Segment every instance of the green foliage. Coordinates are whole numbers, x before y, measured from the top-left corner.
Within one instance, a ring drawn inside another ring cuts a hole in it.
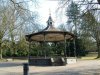
[[[27,56],[28,54],[28,48],[29,48],[28,44],[25,39],[26,38],[21,38],[20,41],[19,40],[16,44],[16,50],[15,48],[16,52],[16,56]]]
[[[78,57],[80,57],[85,55],[86,54],[85,51],[85,47],[84,47],[82,39],[76,39],[74,44],[74,40],[67,41],[67,45],[68,43],[67,48],[67,55],[70,57],[74,57],[76,53],[77,58]],[[75,48],[76,48],[76,49],[75,50]]]
[[[27,56],[28,54],[28,44],[24,38],[23,39],[17,42],[13,45],[15,47],[11,48],[12,46],[12,42],[8,40],[4,40],[2,44],[3,57],[4,56],[8,57],[11,56],[19,56],[17,57],[22,56]],[[12,50],[13,49],[15,50]]]
[[[57,55],[58,56],[63,56],[64,52],[63,54],[64,50],[64,43],[62,42],[55,42],[57,43],[53,43],[51,44],[51,48],[52,54],[50,54],[55,56]]]
[[[63,56],[64,55],[63,51],[64,53],[64,43],[63,42],[61,43],[53,43],[49,42],[51,43],[44,43],[46,44],[42,43],[31,43],[30,51],[30,55],[33,56],[40,56],[44,57],[45,55],[48,56]]]
[[[85,54],[86,51],[86,48],[83,44],[83,40],[81,39],[77,39],[75,40],[76,42],[76,55],[79,56],[85,56],[86,52]]]
[[[1,47],[3,56],[7,56],[5,57],[9,56],[13,56],[11,55],[13,54],[11,48],[10,50],[11,44],[12,43],[8,40],[4,40],[1,46],[2,48]]]

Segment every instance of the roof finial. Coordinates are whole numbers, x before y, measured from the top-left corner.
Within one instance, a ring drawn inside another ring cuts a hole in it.
[[[51,11],[49,7],[49,16],[51,16]]]

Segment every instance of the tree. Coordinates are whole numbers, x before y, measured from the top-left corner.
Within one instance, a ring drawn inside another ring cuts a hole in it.
[[[25,39],[25,37],[21,37],[19,41],[16,42],[15,50],[16,50],[15,56],[27,56],[28,54],[29,47],[28,43]]]
[[[7,17],[6,18],[5,14],[2,14],[0,13],[1,16],[0,21],[1,21],[0,24],[0,57],[2,60],[2,51],[1,46],[3,42],[4,41],[2,41],[4,36],[5,36],[7,28],[7,21],[6,23]]]
[[[84,15],[82,19],[82,24],[81,29],[82,27],[83,31],[87,31],[85,32],[89,35],[88,36],[93,38],[96,43],[97,48],[98,52],[98,57],[100,57],[100,29],[99,31],[100,25],[99,27],[100,23],[97,22],[96,18],[91,11],[88,10],[85,14],[84,12]]]
[[[27,24],[28,26],[31,22],[34,26],[33,22],[35,19],[31,17],[34,16],[30,13],[33,13],[29,10],[28,5],[30,3],[27,3],[31,1],[29,0],[19,0],[21,1],[17,0],[6,0],[8,1],[4,0],[0,0],[0,4],[1,2],[0,7],[0,43],[1,59],[2,57],[2,51],[1,46],[3,42],[4,39],[7,39],[11,41],[11,44],[10,49],[12,50],[13,54],[16,53],[15,48],[17,39],[18,40],[20,40],[20,38],[23,38],[18,36],[24,36],[25,34],[25,29],[24,29]],[[33,0],[34,4],[35,3],[34,1],[36,0]]]
[[[12,56],[12,53],[10,49],[11,44],[10,46],[11,42],[10,41],[5,39],[6,40],[3,40],[1,47],[3,56],[7,56],[5,57],[9,56]]]
[[[66,15],[68,18],[67,24],[68,22],[68,24],[66,25],[71,26],[71,31],[74,26],[74,30],[72,30],[76,32],[74,32],[77,37],[77,32],[79,24],[79,17],[80,13],[78,5],[74,2],[72,1],[71,3],[66,10]]]
[[[81,53],[84,50],[84,47],[82,47],[82,41],[81,41],[81,38],[79,38],[80,37],[79,28],[80,27],[80,18],[79,17],[80,16],[80,10],[79,9],[81,9],[78,7],[78,4],[75,3],[75,2],[72,1],[71,4],[68,6],[68,8],[66,9],[66,15],[68,17],[67,26],[69,29],[69,31],[75,34],[75,36],[78,36],[75,38],[75,46],[74,45],[73,41],[70,41],[70,50],[72,54],[71,54],[72,57],[74,55],[75,56],[75,53],[77,56],[81,56]],[[76,47],[74,48],[74,47]],[[73,47],[73,48],[72,47]],[[76,50],[75,50],[76,49]]]

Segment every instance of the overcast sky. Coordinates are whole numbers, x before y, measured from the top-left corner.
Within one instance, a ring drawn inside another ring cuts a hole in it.
[[[58,1],[57,0],[38,0],[39,1],[39,4],[38,4],[39,6],[36,9],[31,6],[30,8],[32,12],[35,9],[36,11],[38,11],[40,17],[39,18],[40,20],[39,21],[41,21],[41,24],[46,25],[46,22],[48,20],[48,17],[49,17],[49,13],[51,13],[51,15],[55,23],[54,25],[57,26],[63,23],[66,23],[67,20],[67,17],[65,16],[65,9],[63,9],[61,10],[62,12],[60,14],[56,14],[55,10],[56,11],[57,7],[60,6],[58,5]],[[97,2],[97,0],[93,0],[93,2]],[[75,1],[78,1],[78,0],[75,0]],[[32,4],[31,4],[32,5]]]
[[[57,26],[61,24],[66,22],[66,17],[64,12],[63,11],[60,15],[56,14],[56,10],[58,6],[58,1],[54,0],[50,1],[51,0],[40,0],[39,3],[39,5],[36,9],[36,11],[38,11],[40,18],[41,24],[46,25],[46,21],[48,20],[49,14],[50,12],[51,14],[51,15],[54,21],[54,25]],[[33,7],[29,9],[31,9],[32,12],[34,8]]]

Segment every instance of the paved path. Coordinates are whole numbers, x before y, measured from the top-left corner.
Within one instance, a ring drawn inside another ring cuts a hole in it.
[[[38,66],[30,66],[29,69],[29,75],[100,75],[100,60],[87,60],[89,61],[85,60],[86,61],[81,60],[83,61],[78,61],[77,63],[73,64],[69,64],[65,66],[49,66],[43,67],[41,66],[42,67]],[[3,63],[0,63],[0,75],[23,75],[23,69],[22,62],[7,62]]]

